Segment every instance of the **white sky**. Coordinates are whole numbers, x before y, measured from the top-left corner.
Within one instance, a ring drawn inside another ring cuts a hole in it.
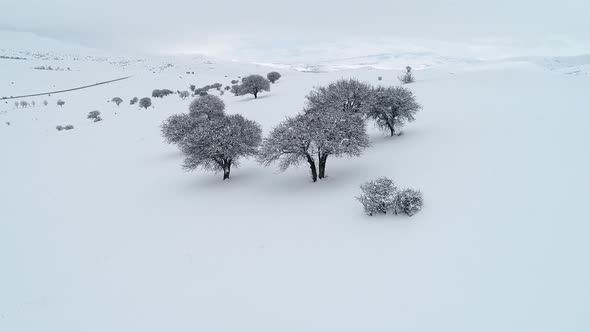
[[[251,1],[217,0],[212,1],[184,0],[153,1],[145,0],[50,0],[1,0],[3,11],[0,28],[34,32],[41,35],[114,51],[160,53],[195,52],[224,57],[262,57],[266,54],[291,56],[299,54],[307,47],[324,48],[338,43],[352,49],[361,44],[373,51],[386,50],[400,41],[427,41],[431,43],[455,43],[484,49],[503,48],[508,45],[522,49],[539,49],[554,53],[564,53],[565,47],[572,52],[590,52],[585,46],[590,44],[590,0],[562,0],[558,1],[538,0],[358,0],[352,1],[322,0],[259,0]]]

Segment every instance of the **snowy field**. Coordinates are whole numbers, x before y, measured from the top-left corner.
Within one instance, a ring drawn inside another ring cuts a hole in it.
[[[312,184],[306,164],[282,173],[275,167],[265,168],[247,159],[223,182],[220,174],[202,171],[186,172],[181,169],[182,155],[177,148],[164,142],[158,126],[171,114],[187,112],[191,98],[182,101],[177,95],[153,99],[153,107],[145,110],[129,105],[129,98],[150,96],[152,89],[184,90],[218,82],[224,86],[240,76],[268,73],[272,68],[251,64],[185,57],[128,61],[117,58],[54,56],[42,59],[20,54],[28,60],[0,59],[0,97],[65,89],[132,75],[130,79],[77,91],[22,99],[36,102],[36,107],[14,108],[14,100],[0,100],[0,265],[0,331],[102,332],[107,331],[425,331],[590,331],[590,269],[588,265],[590,222],[588,210],[590,121],[588,62],[579,63],[577,74],[521,59],[516,61],[437,64],[415,72],[418,81],[408,86],[424,108],[401,136],[391,138],[369,124],[371,146],[359,158],[328,159],[327,179]],[[261,124],[265,135],[281,120],[302,110],[305,96],[313,87],[351,76],[375,85],[399,85],[400,70],[365,68],[310,73],[280,68],[282,78],[255,101],[252,96],[237,97],[227,91],[222,97],[228,114],[238,113]],[[367,217],[356,199],[361,183],[379,176],[391,177],[400,187],[419,188],[424,194],[425,208],[413,217],[386,215]],[[95,123],[85,117],[91,110],[101,110],[103,121]],[[33,66],[71,67],[71,71],[32,70]],[[56,125],[74,125],[71,131],[56,131]],[[119,107],[108,101],[117,96],[125,100]],[[67,103],[61,108],[55,104],[59,98]]]

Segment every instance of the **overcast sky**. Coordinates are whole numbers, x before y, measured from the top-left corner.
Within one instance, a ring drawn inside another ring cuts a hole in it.
[[[380,51],[400,40],[477,44],[484,48],[494,43],[522,48],[547,48],[561,54],[565,48],[574,48],[573,52],[588,51],[584,47],[590,43],[590,0],[403,0],[358,0],[354,1],[336,0],[264,0],[246,1],[224,0],[203,1],[173,0],[164,1],[134,0],[8,0],[2,4],[3,12],[0,28],[34,32],[41,35],[114,51],[161,53],[198,53],[226,57],[256,57],[266,52],[275,56],[285,53],[296,54],[310,45],[322,45],[362,43],[372,51]],[[371,48],[371,43],[381,47]]]

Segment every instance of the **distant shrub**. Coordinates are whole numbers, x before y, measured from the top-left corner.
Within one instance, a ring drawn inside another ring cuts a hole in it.
[[[61,131],[65,128],[61,125],[57,125],[59,126],[56,126],[56,129],[59,131]]]
[[[67,125],[62,129],[66,130],[70,130],[74,129],[74,126],[72,125]]]
[[[65,105],[65,101],[64,101],[60,99],[60,100],[57,101],[57,105],[61,107],[64,105]]]
[[[87,116],[88,119],[94,119],[98,118],[101,113],[100,111],[96,110],[89,112]]]
[[[380,82],[382,80],[382,76],[379,76],[378,79]]]
[[[192,84],[189,86],[189,89],[194,92],[196,88],[196,86]]]
[[[274,84],[279,78],[280,80],[281,74],[275,71],[274,71],[267,74],[267,78],[270,82]]]
[[[44,106],[47,106],[48,105],[48,101],[46,100],[43,101]]]
[[[219,89],[223,86],[222,85],[221,83],[215,83],[211,85],[210,84],[210,88],[215,89]]]
[[[23,109],[24,108],[28,107],[28,102],[24,101],[20,101],[20,105]]]
[[[15,101],[14,104],[17,109],[19,106],[20,105],[18,101]]]
[[[228,91],[231,90],[231,87],[229,86],[225,86],[224,89],[224,90]]]
[[[207,96],[208,94],[208,92],[206,91],[199,91],[198,95],[201,96]]]
[[[219,93],[220,95],[224,95],[224,90],[220,90]]]
[[[405,189],[398,192],[396,196],[395,203],[394,211],[396,214],[401,213],[411,216],[420,211],[422,207],[423,203],[422,193],[419,191],[411,189]]]
[[[31,107],[34,107],[36,106],[36,102],[35,101],[31,101],[31,103],[29,103],[33,106]]]
[[[234,86],[233,84],[230,91],[236,96],[240,95],[239,94],[239,92],[240,86],[238,84],[234,84]]]
[[[149,97],[145,97],[139,100],[139,106],[146,109],[152,105],[152,102],[150,98]]]
[[[133,105],[137,103],[138,102],[138,98],[136,97],[132,98],[130,101],[130,105]]]
[[[118,106],[124,101],[119,97],[114,97],[111,101],[115,103],[116,103],[117,107]]]
[[[412,67],[408,66],[406,68],[406,73],[398,78],[402,83],[407,84],[414,82],[415,80],[411,71],[412,71]]]
[[[231,80],[231,84],[234,85],[235,84],[239,84],[239,80]]]
[[[361,195],[357,199],[363,206],[365,213],[371,216],[375,214],[381,213],[385,214],[389,210],[394,208],[397,188],[394,184],[392,180],[385,177],[381,177],[365,183],[361,185]]]

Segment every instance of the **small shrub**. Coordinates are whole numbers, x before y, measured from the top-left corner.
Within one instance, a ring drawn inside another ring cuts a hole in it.
[[[196,86],[192,84],[189,86],[190,91],[193,91],[194,92],[196,88]]]
[[[422,207],[423,203],[422,193],[419,191],[411,189],[404,189],[406,190],[399,191],[396,196],[395,203],[394,211],[396,214],[401,213],[411,216],[420,211]]]
[[[88,119],[94,119],[98,118],[101,113],[100,111],[96,110],[89,112],[87,116]]]
[[[136,97],[134,97],[134,98],[130,100],[130,105],[133,105],[137,103],[138,102],[138,98]]]
[[[382,76],[379,76],[378,79],[380,82],[382,80]]]
[[[67,125],[62,129],[66,130],[70,130],[74,129],[74,126],[72,125]]]
[[[231,80],[231,83],[232,85],[239,84],[239,80]]]
[[[43,101],[44,106],[47,106],[48,105],[48,101],[46,100]]]
[[[186,91],[183,91],[179,92],[179,97],[183,100],[190,96],[190,92],[185,90]]]
[[[232,88],[230,86],[226,86],[225,85],[224,90],[228,91]]]
[[[21,101],[20,104],[21,108],[25,108],[28,107],[28,102],[24,101]]]
[[[60,99],[60,100],[57,101],[57,105],[61,107],[64,105],[65,105],[65,101],[64,101]]]
[[[61,125],[57,125],[59,126],[56,126],[56,129],[59,131],[61,131],[65,128]]]
[[[168,89],[164,89],[160,90],[161,89],[156,89],[152,91],[152,97],[157,98],[162,98],[169,95],[174,93],[174,92]]]
[[[407,84],[411,83],[415,81],[415,79],[412,74],[412,68],[409,66],[407,66],[406,69],[406,73],[398,78],[402,83]]]
[[[365,213],[371,216],[378,213],[385,213],[394,207],[397,189],[392,180],[385,177],[381,177],[374,180],[364,183],[361,187],[362,194],[357,198],[363,206]]]

